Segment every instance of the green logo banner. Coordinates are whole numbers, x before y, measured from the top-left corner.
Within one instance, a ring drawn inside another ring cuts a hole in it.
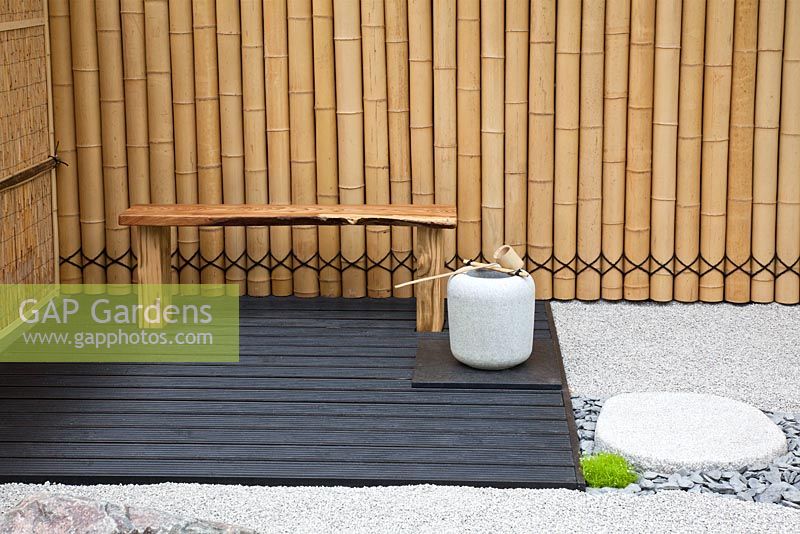
[[[17,285],[0,285],[0,361],[9,362],[236,362],[239,358],[239,289],[237,285],[113,285],[83,284]]]

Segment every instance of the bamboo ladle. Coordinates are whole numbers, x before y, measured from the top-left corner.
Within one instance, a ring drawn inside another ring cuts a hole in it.
[[[479,269],[485,269],[503,273],[514,276],[528,277],[529,273],[523,269],[525,263],[518,255],[510,245],[503,245],[494,252],[493,258],[498,261],[491,263],[478,262],[471,260],[462,260],[466,265],[452,272],[439,274],[402,283],[394,286],[396,288],[400,288],[426,281],[454,276],[454,275]]]

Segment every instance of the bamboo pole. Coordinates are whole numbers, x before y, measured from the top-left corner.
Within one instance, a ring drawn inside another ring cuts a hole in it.
[[[528,140],[527,135],[529,40],[529,2],[525,0],[513,0],[506,3],[505,66],[505,120],[506,137],[505,141],[504,204],[504,243],[512,246],[518,255],[525,256],[527,240],[527,160]]]
[[[729,130],[733,40],[734,0],[709,0],[707,7],[706,46],[704,79],[703,124],[701,182],[701,243],[700,300],[710,302],[722,301],[724,294],[724,277],[721,271],[724,267],[725,247],[725,229]]]
[[[68,284],[82,283],[82,259],[79,253],[81,249],[81,235],[78,190],[78,173],[76,153],[75,123],[73,91],[72,56],[71,50],[69,6],[67,0],[49,0],[49,16],[53,104],[55,137],[58,141],[58,157],[67,164],[56,166],[56,190],[58,213],[58,244],[61,257],[70,258],[73,263],[61,263],[59,275],[61,283]]]
[[[142,110],[147,110],[147,93],[144,4],[144,0],[121,0],[120,10],[122,27],[124,84],[126,123],[128,190],[130,204],[150,204],[149,165],[149,149],[147,113]],[[139,257],[138,227],[131,227],[131,246],[134,257]],[[139,280],[136,266],[132,274],[132,281]]]
[[[44,23],[44,40],[46,71],[48,139],[48,154],[55,154],[56,145],[55,140],[54,107],[53,102],[53,84],[52,61],[50,34],[50,22],[49,7],[47,2],[43,2],[42,6]],[[51,270],[46,280],[56,284],[60,284],[60,258],[58,238],[59,233],[58,226],[58,215],[56,171],[54,166],[48,172],[50,180],[49,186],[51,227],[51,243],[50,252],[52,256]]]
[[[289,85],[290,141],[292,188],[292,203],[301,205],[316,204],[316,158],[314,120],[314,81],[313,77],[312,12],[311,0],[294,0],[288,3],[288,41],[291,52],[289,56]],[[294,295],[302,297],[314,297],[319,295],[319,283],[317,273],[317,228],[312,225],[296,225],[292,229],[293,249],[297,263],[293,275]]]
[[[555,53],[556,7],[554,0],[535,0],[531,5],[530,28],[529,110],[528,165],[528,257],[535,284],[537,298],[548,299],[552,297],[553,208],[555,93]]]
[[[468,259],[478,259],[481,253],[481,174],[480,77],[481,64],[480,51],[480,0],[464,0],[457,3],[457,23],[457,129],[458,173],[457,202],[458,226],[458,256]]]
[[[191,0],[173,0],[169,6],[171,66],[172,76],[173,117],[175,136],[175,161],[176,201],[181,204],[196,204],[198,200],[198,181],[195,119],[194,60]],[[177,231],[178,263],[179,280],[181,284],[196,284],[200,283],[199,232],[197,227],[179,227]]]
[[[218,65],[219,73],[219,93],[223,200],[225,204],[243,204],[245,200],[244,173],[244,158],[241,53],[240,0],[216,0]],[[241,227],[225,227],[224,233],[225,254],[227,258],[225,274],[226,283],[239,285],[239,294],[246,294],[246,242],[245,229]]]
[[[364,167],[361,42],[359,4],[357,0],[340,0],[334,4],[334,31],[338,133],[339,195],[341,204],[363,204],[365,191]],[[363,227],[341,227],[341,239],[342,261],[344,269],[342,276],[342,295],[347,298],[363,297],[366,293],[365,261],[363,257],[365,252],[365,235]]]
[[[222,204],[222,187],[220,141],[220,123],[217,62],[215,5],[213,0],[192,1],[194,49],[195,103],[197,138],[198,197],[199,203]],[[200,227],[199,232],[202,267],[201,280],[203,284],[219,284],[224,282],[224,237],[222,227]]]
[[[286,205],[291,204],[291,173],[288,66],[287,7],[286,0],[264,0],[264,31],[266,90],[267,97],[266,110],[269,186],[269,204]],[[272,270],[272,294],[279,296],[287,296],[292,294],[292,229],[288,227],[270,227],[270,251],[273,257]]]
[[[774,261],[776,236],[775,232],[778,173],[778,144],[780,113],[781,76],[783,48],[785,2],[780,0],[761,0],[759,10],[759,19],[753,161],[753,197],[752,220],[751,300],[755,302],[772,302],[774,298]]]
[[[653,86],[654,35],[655,25],[655,4],[649,0],[632,0],[631,19],[627,147],[625,221],[624,251],[625,255],[624,297],[628,300],[645,300],[649,295],[650,194],[651,185]]]
[[[579,118],[581,12],[581,0],[569,0],[558,4],[557,14],[556,53],[556,99],[555,130],[554,193],[554,257],[553,296],[557,299],[571,299],[575,297],[575,281],[576,255]]]
[[[785,15],[785,31],[781,109],[777,207],[777,230],[776,252],[781,264],[776,276],[775,291],[775,301],[785,304],[796,304],[800,299],[800,93],[800,23],[800,0],[787,0]]]
[[[503,3],[496,0],[481,0],[481,162],[482,256],[487,259],[503,243],[504,235],[504,144],[505,140],[504,107],[504,73],[505,69],[504,24],[504,14]]]
[[[432,9],[431,0],[409,0],[408,5],[409,55],[409,93],[410,114],[409,119],[412,186],[412,201],[416,204],[433,204],[435,195],[435,186],[433,160],[433,92],[432,69]],[[413,233],[414,250],[417,250],[417,229]],[[419,269],[416,261],[414,269]]]
[[[576,277],[576,297],[582,300],[596,300],[600,298],[600,277],[601,229],[603,128],[605,0],[584,0],[583,4],[580,61],[580,103],[579,160],[577,228],[577,247],[578,259],[577,268],[583,270]]]
[[[434,158],[435,200],[437,204],[455,205],[457,201],[457,167],[458,163],[457,146],[457,69],[456,0],[434,0],[433,7],[433,75],[434,97]],[[456,230],[448,229],[443,232],[444,248],[444,261],[449,262],[456,259]]]
[[[743,303],[749,301],[750,287],[749,269],[752,203],[753,145],[756,60],[757,44],[758,0],[735,0],[734,40],[731,97],[730,142],[728,162],[727,218],[726,229],[725,301]],[[743,266],[744,270],[739,270],[737,266]]]
[[[146,65],[148,103],[148,128],[150,175],[150,192],[151,202],[157,204],[174,204],[176,200],[174,144],[169,29],[169,8],[167,0],[145,0]],[[177,240],[177,233],[174,228],[171,232],[170,254],[174,251]],[[173,257],[172,266],[177,268],[177,258]],[[177,271],[172,278],[177,283]]]
[[[118,225],[118,215],[128,207],[127,161],[126,156],[124,89],[123,84],[122,36],[120,13],[120,5],[115,2],[100,2],[95,5],[96,13],[98,56],[100,71],[100,104],[102,131],[103,177],[104,189],[106,229],[106,252],[109,259],[120,263],[109,263],[106,273],[107,282],[111,284],[129,284],[131,280],[129,265],[130,234],[129,227]]]
[[[243,101],[243,126],[245,197],[248,204],[267,204],[268,198],[265,91],[263,21],[262,0],[242,0],[241,7]],[[269,250],[269,232],[267,227],[246,227],[246,237],[248,261],[247,286],[247,294],[254,296],[265,296],[270,294],[270,278],[265,259]]]
[[[625,175],[627,148],[628,69],[630,24],[630,0],[608,0],[606,11],[605,38],[604,117],[603,140],[602,217],[602,251],[604,258],[602,262],[601,295],[605,300],[619,300],[623,298],[623,270],[625,203]]]
[[[225,204],[244,204],[245,199],[244,178],[244,134],[242,122],[242,35],[239,19],[239,3],[232,0],[218,0],[217,5],[217,54],[219,65],[219,111],[221,138],[220,154],[222,161],[222,197]],[[227,259],[225,270],[225,283],[239,285],[239,295],[247,293],[247,277],[245,270],[247,263],[247,246],[244,228],[237,226],[225,227],[225,255]]]
[[[678,104],[680,60],[682,0],[671,0],[657,2],[654,62],[654,101],[652,135],[653,157],[651,204],[651,225],[650,298],[662,302],[672,300],[674,264],[673,260],[674,242],[677,163]]]
[[[364,120],[364,151],[366,198],[367,204],[388,204],[390,200],[387,83],[385,43],[384,9],[383,2],[375,0],[365,0],[361,3],[363,76]],[[391,296],[390,230],[388,226],[366,226],[367,264],[368,268],[367,287],[369,297],[386,297]]]
[[[706,2],[685,2],[682,23],[678,134],[675,245],[675,268],[676,274],[673,285],[673,295],[676,300],[687,302],[696,301],[698,297],[698,274],[700,185],[702,106],[705,18]]]
[[[409,74],[408,23],[407,6],[405,0],[387,0],[385,7],[387,76],[387,98],[390,193],[392,203],[411,204],[411,173],[409,124]],[[392,286],[410,281],[412,277],[412,228],[395,226],[391,228],[392,265]],[[393,293],[394,297],[411,297],[414,289],[407,287],[394,289]]]
[[[333,37],[333,7],[332,0],[313,0],[314,93],[315,105],[315,139],[317,167],[317,199],[320,204],[338,204],[338,167],[335,84]],[[335,227],[318,227],[320,267],[319,276],[320,292],[322,296],[331,297],[341,296],[341,279],[339,254],[340,248],[340,230]]]
[[[84,283],[95,284],[105,283],[105,251],[103,184],[101,144],[101,128],[98,61],[96,33],[95,4],[93,0],[73,0],[70,5],[70,14],[77,156],[79,200]]]

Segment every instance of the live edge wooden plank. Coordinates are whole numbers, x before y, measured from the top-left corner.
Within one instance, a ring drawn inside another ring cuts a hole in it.
[[[455,206],[449,205],[250,205],[190,205],[178,204],[174,205],[135,205],[125,210],[119,217],[119,224],[130,226],[257,226],[309,224],[314,225],[364,225],[415,226],[434,228],[455,228],[457,223]]]

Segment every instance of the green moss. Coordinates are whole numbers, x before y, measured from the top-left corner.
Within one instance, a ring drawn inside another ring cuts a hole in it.
[[[638,481],[638,476],[633,470],[629,463],[622,457],[618,455],[609,453],[601,453],[582,457],[580,462],[587,485],[591,487],[605,487],[624,488],[629,484]]]

